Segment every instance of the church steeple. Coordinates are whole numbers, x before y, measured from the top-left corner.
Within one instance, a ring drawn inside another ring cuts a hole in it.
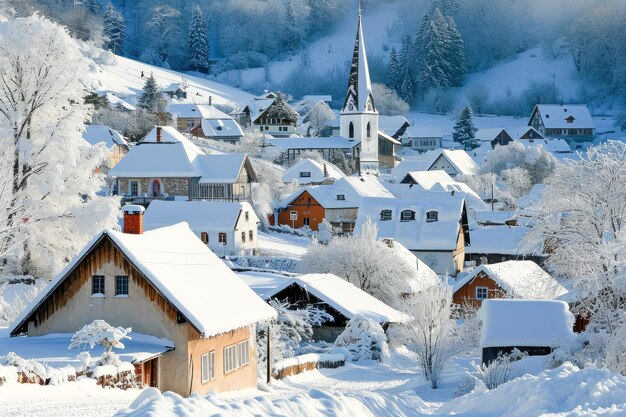
[[[354,50],[351,66],[347,92],[342,111],[342,113],[376,113],[376,109],[374,103],[364,40],[362,28],[361,3],[359,0],[358,24]]]

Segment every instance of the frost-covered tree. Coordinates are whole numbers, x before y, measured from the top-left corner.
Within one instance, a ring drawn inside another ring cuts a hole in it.
[[[143,91],[138,104],[141,109],[144,109],[152,113],[157,113],[160,109],[160,103],[162,96],[160,89],[153,74],[151,74],[146,81],[143,88]]]
[[[42,17],[34,16],[27,18],[20,18],[0,23],[0,132],[0,145],[4,151],[0,163],[2,178],[11,179],[2,196],[10,209],[2,212],[3,227],[12,230],[10,239],[4,241],[4,248],[19,239],[23,243],[5,257],[4,272],[25,273],[48,277],[55,273],[99,230],[117,225],[118,199],[97,196],[104,184],[104,178],[94,171],[107,156],[104,147],[86,145],[81,136],[90,109],[83,101],[84,90],[94,87],[88,76],[90,63],[84,58],[78,45],[63,28]]]
[[[327,106],[321,103],[312,108],[307,116],[307,120],[310,124],[311,130],[311,136],[319,136],[322,130],[328,127],[332,121],[336,119],[335,113]]]
[[[374,83],[372,86],[373,93],[376,103],[376,107],[380,115],[390,116],[397,115],[402,115],[408,112],[409,106],[406,102],[401,99],[395,91],[383,84]]]
[[[114,53],[119,54],[123,52],[126,28],[126,24],[123,15],[117,11],[113,5],[109,3],[104,13],[103,20],[103,30],[105,38],[103,46],[106,49],[110,50]]]
[[[485,161],[481,166],[481,173],[493,173],[499,176],[506,170],[517,168],[521,168],[525,169],[530,177],[531,186],[535,184],[543,183],[554,171],[558,163],[555,157],[541,146],[526,146],[516,141],[514,141],[504,146],[497,145],[493,151],[488,155]]]
[[[457,118],[456,122],[453,128],[452,138],[456,142],[463,144],[466,151],[467,150],[473,148],[476,142],[475,135],[478,129],[474,127],[473,120],[473,113],[470,106],[466,106],[461,111]]]
[[[387,361],[390,355],[386,335],[380,324],[373,320],[362,316],[357,315],[348,322],[345,329],[337,338],[335,342],[335,346],[345,348],[351,353],[351,360],[354,361],[368,360]]]
[[[332,225],[324,218],[318,226],[317,241],[322,244],[325,245],[329,244],[333,240]]]
[[[402,82],[401,77],[402,73],[396,50],[395,48],[392,48],[389,54],[389,59],[387,69],[387,74],[386,85],[393,90],[399,95],[401,91],[401,84]]]
[[[481,84],[476,84],[466,90],[466,97],[472,109],[474,109],[479,115],[483,114],[487,105],[489,101],[489,89],[485,86]]]
[[[113,348],[123,349],[124,347],[122,340],[131,338],[127,335],[133,330],[130,328],[116,327],[112,326],[103,320],[95,320],[91,323],[84,326],[73,335],[68,349],[78,349],[88,345],[91,350],[97,345],[102,345],[106,353],[111,352]]]
[[[192,10],[192,14],[191,21],[189,25],[188,35],[189,63],[195,71],[208,72],[210,68],[209,55],[210,51],[209,47],[208,26],[200,6],[196,4]]]

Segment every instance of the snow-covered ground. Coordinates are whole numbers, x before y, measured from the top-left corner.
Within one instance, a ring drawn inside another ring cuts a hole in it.
[[[306,253],[308,247],[311,243],[311,239],[304,237],[270,231],[269,233],[259,232],[258,235],[258,241],[259,255],[264,256],[274,256],[278,257],[285,256],[299,258]]]

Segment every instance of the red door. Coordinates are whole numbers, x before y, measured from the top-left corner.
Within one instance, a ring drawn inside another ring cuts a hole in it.
[[[152,184],[152,196],[155,197],[159,197],[161,193],[160,192],[160,181],[157,179],[155,179]]]

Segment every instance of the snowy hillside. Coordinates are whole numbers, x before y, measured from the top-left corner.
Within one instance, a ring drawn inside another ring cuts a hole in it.
[[[195,97],[203,101],[207,101],[210,95],[213,99],[213,103],[231,106],[252,97],[252,95],[236,88],[195,76],[146,64],[138,61],[115,55],[114,61],[106,64],[101,64],[96,77],[99,83],[100,90],[114,92],[121,97],[139,94],[145,83],[146,78],[141,77],[142,71],[147,78],[152,72],[161,88],[174,83],[180,82],[184,79],[187,84],[190,99]]]

